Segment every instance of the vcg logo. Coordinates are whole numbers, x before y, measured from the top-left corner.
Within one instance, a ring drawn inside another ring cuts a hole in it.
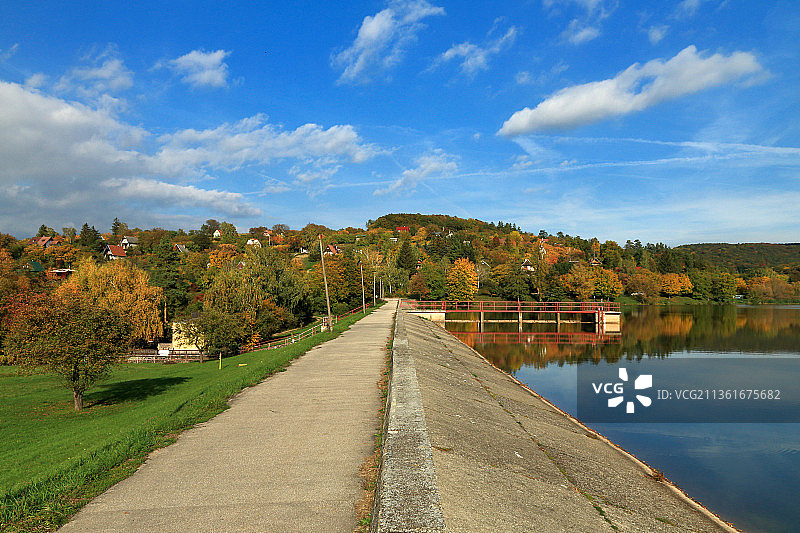
[[[613,408],[617,407],[625,401],[624,394],[625,385],[628,381],[628,376],[626,368],[619,368],[619,375],[620,382],[612,383],[592,383],[593,391],[597,394],[603,393],[614,396],[608,399],[608,407]],[[652,374],[639,375],[634,382],[634,390],[640,390],[647,389],[652,387]],[[650,397],[635,393],[635,397],[643,406],[647,407],[651,405],[652,401]],[[634,413],[635,409],[635,405],[634,401],[630,400],[626,402],[626,413]]]

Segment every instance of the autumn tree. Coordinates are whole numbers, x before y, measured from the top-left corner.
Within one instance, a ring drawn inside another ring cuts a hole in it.
[[[164,332],[160,309],[163,304],[163,289],[150,285],[149,274],[125,261],[113,261],[98,265],[90,259],[83,259],[78,264],[74,273],[63,283],[54,290],[56,294],[65,299],[82,295],[94,302],[98,308],[120,316],[130,324],[132,341],[153,342]]]
[[[468,300],[474,297],[477,291],[477,275],[473,263],[463,257],[455,261],[447,273],[447,295],[449,299],[456,300]]]
[[[424,274],[421,272],[416,272],[411,277],[409,282],[408,293],[409,297],[419,299],[426,299],[430,293],[426,281]]]
[[[89,295],[79,293],[70,295],[55,294],[48,296],[38,295],[20,303],[21,307],[9,322],[7,344],[22,369],[31,372],[52,372],[62,376],[72,391],[75,411],[83,409],[83,393],[96,381],[107,374],[118,355],[125,352],[129,341],[131,328],[129,321],[112,310],[98,307]]]
[[[236,259],[239,253],[234,244],[221,244],[218,248],[209,253],[209,262],[212,266],[220,268],[228,266]]]
[[[627,293],[634,296],[638,296],[642,301],[650,301],[657,298],[661,289],[661,277],[659,274],[643,268],[640,268],[630,275],[626,289]]]
[[[692,290],[692,284],[687,274],[668,273],[661,276],[661,292],[669,297],[676,296],[680,294],[690,294]]]
[[[595,272],[594,285],[594,297],[606,300],[612,300],[623,292],[623,287],[617,275],[612,271],[605,269],[599,269]]]
[[[569,272],[561,277],[561,284],[567,291],[580,300],[588,300],[595,290],[595,273],[593,269],[584,263],[578,263],[573,265]]]

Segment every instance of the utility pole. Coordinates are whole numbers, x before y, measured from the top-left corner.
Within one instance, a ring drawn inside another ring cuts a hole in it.
[[[374,271],[373,274],[373,306],[377,305],[376,304],[376,271]]]
[[[327,325],[329,330],[332,330],[332,319],[328,288],[325,265],[324,262],[324,257],[322,245],[322,235],[318,234],[321,259],[326,299],[327,311],[328,323]]]
[[[365,293],[364,279],[363,268],[363,263],[360,259],[358,263],[358,264],[360,268],[361,276],[362,299],[362,307],[364,314],[366,314]]]

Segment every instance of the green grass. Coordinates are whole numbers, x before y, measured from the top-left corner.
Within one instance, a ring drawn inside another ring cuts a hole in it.
[[[90,389],[84,397],[86,408],[79,412],[73,411],[71,391],[62,385],[60,378],[52,375],[18,376],[16,367],[0,367],[0,526],[1,531],[51,531],[63,523],[90,499],[133,472],[153,449],[172,443],[180,431],[212,417],[227,408],[227,401],[244,388],[256,384],[314,346],[338,335],[364,315],[353,315],[336,325],[333,332],[322,333],[284,348],[254,352],[224,359],[220,371],[217,362],[173,364],[125,364],[117,366],[110,377]]]

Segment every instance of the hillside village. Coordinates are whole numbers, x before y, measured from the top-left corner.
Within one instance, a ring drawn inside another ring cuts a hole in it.
[[[235,350],[238,346],[268,339],[281,331],[307,324],[326,311],[320,249],[324,257],[333,314],[341,313],[362,305],[362,292],[367,299],[391,295],[430,300],[483,298],[555,301],[615,300],[630,303],[726,301],[785,302],[800,299],[800,247],[782,247],[781,264],[770,264],[763,251],[760,265],[737,268],[728,262],[710,262],[690,246],[676,248],[630,240],[623,244],[549,232],[527,233],[510,223],[497,223],[439,215],[391,214],[367,222],[366,229],[350,227],[336,230],[311,223],[296,231],[283,224],[251,228],[243,234],[232,224],[211,219],[195,230],[135,229],[116,219],[104,234],[85,223],[81,229],[65,228],[60,232],[43,225],[35,236],[21,240],[0,233],[0,313],[4,330],[13,326],[14,317],[41,294],[91,292],[101,306],[113,307],[135,325],[131,344],[144,347],[171,340],[173,321],[195,321],[206,331],[222,330],[212,347],[216,350]]]

